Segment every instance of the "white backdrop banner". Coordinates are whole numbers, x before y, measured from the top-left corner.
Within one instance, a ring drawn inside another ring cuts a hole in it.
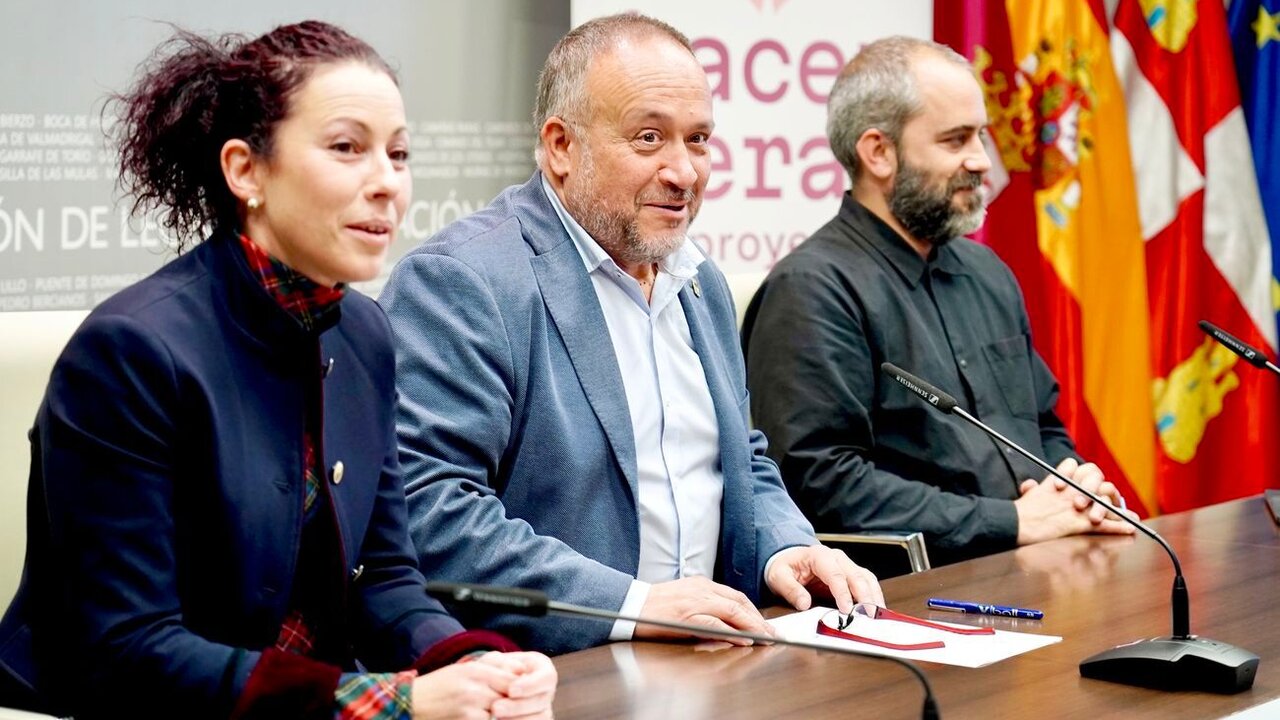
[[[703,208],[689,234],[728,274],[761,274],[835,214],[848,180],[830,150],[825,137],[826,97],[837,73],[864,43],[892,34],[932,37],[932,1],[778,0],[649,0],[640,7],[632,0],[572,0],[571,19],[574,26],[590,18],[635,9],[672,24],[694,42],[696,55],[708,74],[715,105],[716,128],[712,142],[712,169]]]
[[[223,0],[211,3],[176,3],[171,0],[6,0],[0,7],[0,46],[4,46],[4,71],[0,73],[0,311],[85,310],[174,257],[169,240],[153,218],[132,217],[116,191],[114,156],[102,133],[104,101],[109,93],[126,89],[138,64],[178,26],[201,33],[240,32],[255,36],[279,24],[314,18],[337,23],[370,43],[398,70],[410,125],[415,195],[383,275],[403,253],[450,222],[487,204],[504,186],[525,181],[533,170],[531,112],[537,73],[553,43],[568,30],[568,0],[387,0],[369,4],[332,0]],[[382,279],[359,286],[376,295]]]

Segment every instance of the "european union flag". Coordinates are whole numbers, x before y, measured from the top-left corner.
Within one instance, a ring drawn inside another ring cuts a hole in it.
[[[1280,0],[1232,0],[1227,11],[1242,105],[1250,137],[1260,193],[1272,244],[1273,279],[1272,288],[1273,307],[1280,313],[1280,252]]]

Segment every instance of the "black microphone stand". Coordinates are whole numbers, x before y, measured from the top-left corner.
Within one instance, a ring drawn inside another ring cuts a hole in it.
[[[463,605],[483,607],[491,612],[538,616],[549,614],[594,618],[612,621],[619,620],[676,630],[689,635],[749,639],[762,644],[775,644],[814,650],[833,652],[895,663],[909,670],[920,682],[925,692],[921,716],[923,720],[938,720],[941,716],[928,679],[914,664],[896,657],[872,654],[851,648],[830,646],[734,630],[723,630],[677,622],[631,616],[584,606],[550,600],[544,593],[528,589],[436,581],[426,583],[426,593],[443,602]]]
[[[1248,650],[1190,634],[1189,595],[1179,560],[1171,547],[1158,533],[1092,492],[1085,489],[1046,462],[1007,438],[960,407],[953,397],[925,381],[887,362],[881,365],[882,371],[942,412],[958,415],[1004,445],[1034,463],[1160,544],[1173,562],[1175,573],[1172,592],[1172,635],[1135,641],[1096,654],[1082,661],[1080,667],[1081,676],[1126,684],[1167,689],[1200,689],[1223,693],[1235,693],[1251,688],[1260,659]]]

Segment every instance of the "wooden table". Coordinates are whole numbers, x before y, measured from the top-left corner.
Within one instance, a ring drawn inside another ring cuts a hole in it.
[[[928,610],[924,601],[931,596],[988,601],[1044,610],[1043,622],[986,617],[968,619],[1002,628],[1063,636],[1063,642],[976,670],[922,662],[944,718],[1100,718],[1117,717],[1202,718],[1221,717],[1280,698],[1280,566],[1280,532],[1257,497],[1159,518],[1151,523],[1178,552],[1190,590],[1193,633],[1246,648],[1262,658],[1252,690],[1231,696],[1196,692],[1163,692],[1080,678],[1077,664],[1091,654],[1123,642],[1169,634],[1172,566],[1163,550],[1148,538],[1075,537],[1042,544],[886,581],[883,586],[890,606],[918,616],[957,622],[966,616]],[[918,681],[902,668],[885,662],[778,646],[711,650],[690,645],[636,642],[599,647],[555,658],[561,679],[554,710],[558,720],[617,718],[919,718],[922,694]]]

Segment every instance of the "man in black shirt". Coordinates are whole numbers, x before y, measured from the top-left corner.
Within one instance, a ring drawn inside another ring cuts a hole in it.
[[[770,454],[779,464],[789,490],[819,531],[884,529],[924,531],[932,554],[944,561],[1078,533],[1132,533],[1131,527],[1055,479],[1036,481],[1044,473],[954,416],[940,414],[879,373],[880,363],[890,361],[952,392],[967,410],[1084,485],[1120,504],[1119,493],[1094,464],[1083,464],[1055,411],[1058,383],[1032,345],[1023,298],[1011,271],[989,248],[960,237],[979,228],[985,215],[980,184],[990,165],[980,136],[988,122],[983,95],[966,60],[943,45],[911,38],[889,38],[869,45],[840,73],[829,99],[828,135],[834,152],[854,181],[836,216],[773,269],[748,308],[742,332],[754,421],[771,440]]]

